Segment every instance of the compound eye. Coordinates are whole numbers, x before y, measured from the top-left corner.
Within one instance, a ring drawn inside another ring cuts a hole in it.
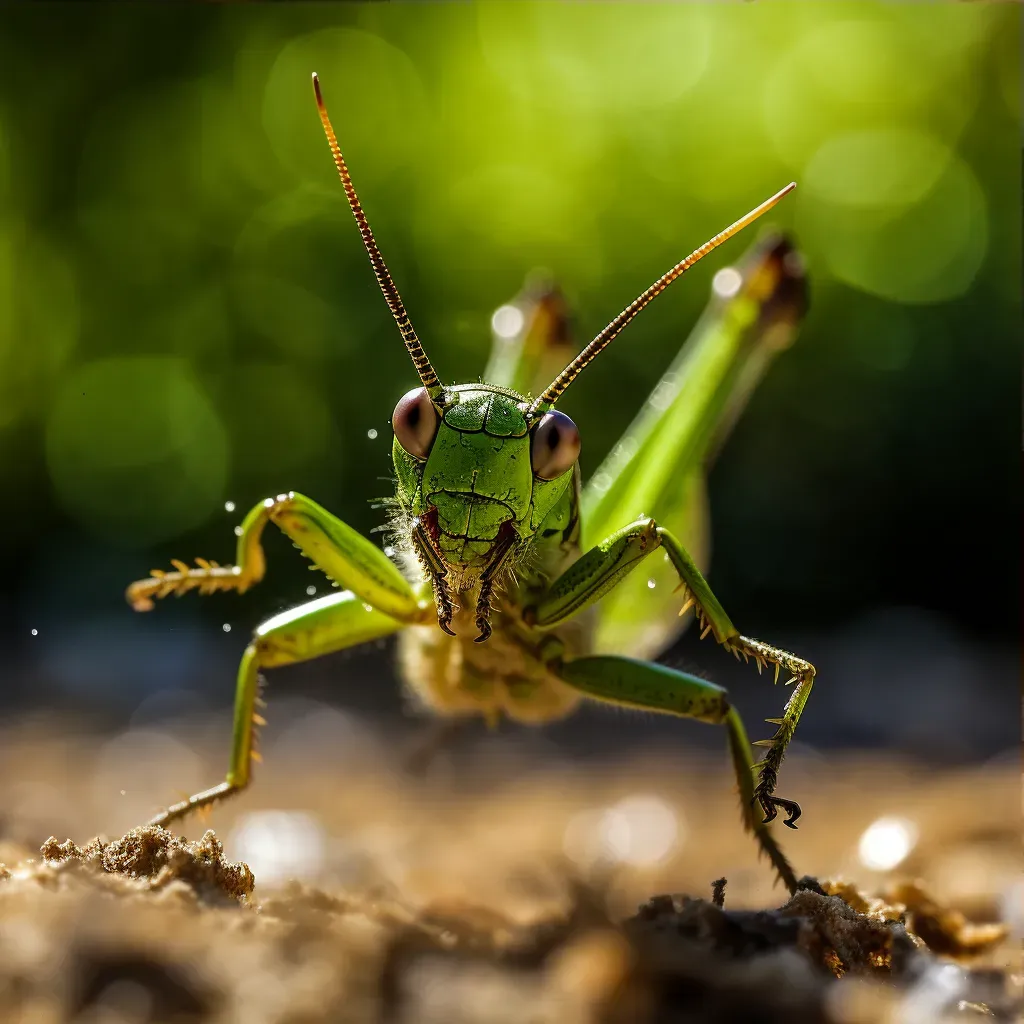
[[[396,405],[392,419],[393,428],[397,439],[404,450],[416,459],[425,460],[429,454],[438,424],[437,412],[425,388],[417,388],[405,394]]]
[[[554,480],[572,467],[578,458],[581,448],[581,441],[578,429],[569,417],[559,411],[550,411],[542,417],[533,432],[531,452],[531,461],[534,474],[542,480]]]

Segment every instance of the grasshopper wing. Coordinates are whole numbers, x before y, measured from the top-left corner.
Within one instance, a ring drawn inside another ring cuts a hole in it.
[[[583,549],[587,548],[642,515],[650,515],[679,538],[703,572],[707,567],[710,545],[705,472],[774,356],[791,344],[807,307],[806,281],[800,255],[785,237],[769,232],[746,253],[736,268],[717,274],[711,302],[667,373],[654,389],[635,420],[587,484],[582,495]],[[601,601],[595,649],[649,659],[661,652],[681,633],[687,620],[679,618],[680,601],[672,595],[678,579],[667,559],[659,556],[649,571],[628,576]]]

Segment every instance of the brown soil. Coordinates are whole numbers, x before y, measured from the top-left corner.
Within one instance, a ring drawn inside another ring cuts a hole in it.
[[[112,749],[136,749],[108,738],[58,736],[27,726],[0,739],[0,774],[9,796],[0,815],[0,1020],[35,1022],[385,1022],[395,1024],[694,1022],[924,1024],[949,1020],[1018,1020],[1022,962],[1004,921],[1019,927],[1018,785],[1016,765],[943,773],[861,758],[786,762],[787,793],[799,795],[806,811],[799,833],[782,835],[798,868],[849,880],[815,881],[785,900],[741,830],[720,760],[633,760],[583,772],[556,761],[539,767],[503,747],[458,778],[406,779],[379,748],[362,748],[358,763],[333,772],[320,752],[303,765],[282,746],[248,793],[216,810],[211,819],[229,849],[202,823],[184,823],[194,843],[152,826],[131,828],[111,843],[37,838],[46,821],[62,835],[92,831],[138,813],[133,801],[178,797],[174,788],[146,796],[152,770],[173,779],[176,749],[150,742],[145,773],[124,763],[124,792],[110,786]],[[678,813],[680,839],[665,857],[642,865],[567,857],[569,822],[636,793],[655,794]],[[256,809],[301,811],[318,826],[322,853],[299,881],[266,882],[232,857]],[[857,839],[875,817],[902,813],[919,828],[919,839],[897,873],[871,873],[856,860]]]

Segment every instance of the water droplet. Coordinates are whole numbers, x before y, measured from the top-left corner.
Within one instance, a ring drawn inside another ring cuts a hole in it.
[[[312,585],[308,585],[306,589],[306,595],[312,596],[316,594],[316,587]]]
[[[224,623],[222,626],[223,631],[226,633],[230,632],[232,627],[229,623]]]
[[[120,791],[120,795],[125,796],[126,794],[126,790],[122,789]]]
[[[715,295],[721,298],[731,298],[737,294],[742,284],[742,277],[736,269],[731,267],[726,267],[718,271],[714,276],[712,286]]]
[[[492,316],[491,325],[494,332],[500,339],[511,339],[518,335],[524,325],[524,316],[520,309],[513,305],[507,304],[498,308]]]
[[[32,630],[31,628],[31,635],[33,636],[37,636],[38,634],[38,629],[33,628]]]
[[[370,428],[367,432],[367,437],[371,440],[376,439],[378,435],[378,431],[374,428]]]
[[[648,589],[655,589],[656,585],[656,581],[652,578],[647,579],[647,585]]]
[[[907,857],[917,842],[918,830],[914,823],[904,818],[896,817],[881,817],[872,823],[863,833],[858,844],[858,854],[862,863],[871,870],[886,871],[896,867]]]
[[[236,507],[235,502],[228,500],[224,504],[225,511],[230,513],[234,511]]]
[[[237,536],[241,536],[243,532],[241,525],[236,525],[233,532]]]

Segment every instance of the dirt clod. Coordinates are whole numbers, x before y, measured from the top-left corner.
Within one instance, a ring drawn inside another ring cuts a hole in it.
[[[716,880],[712,883],[712,902],[717,907],[724,907],[725,897],[725,891],[727,883],[727,879],[723,877]]]
[[[60,844],[52,835],[39,849],[44,863],[39,870],[84,869],[86,877],[108,876],[105,881],[124,884],[139,890],[157,891],[165,889],[177,882],[183,883],[200,899],[207,902],[229,899],[240,900],[250,895],[256,882],[251,871],[244,863],[228,863],[223,858],[223,847],[213,831],[208,831],[197,841],[189,842],[158,826],[142,826],[111,842],[97,837],[81,848],[69,839]]]
[[[891,887],[886,894],[887,901],[903,908],[913,930],[935,954],[968,959],[984,952],[1006,939],[1009,927],[1000,923],[971,924],[960,911],[942,906],[931,897],[920,882],[901,882]]]

